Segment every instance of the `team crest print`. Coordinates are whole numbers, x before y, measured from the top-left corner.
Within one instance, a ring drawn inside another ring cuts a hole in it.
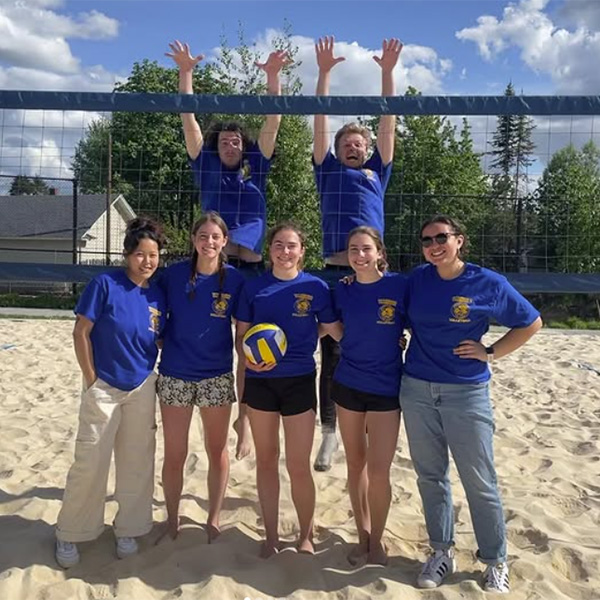
[[[213,299],[211,307],[211,311],[210,316],[220,318],[226,318],[230,299],[232,295],[223,293],[213,292],[212,295]]]
[[[306,317],[310,315],[313,297],[312,295],[306,294],[294,294],[295,299],[293,317]]]
[[[388,325],[394,325],[396,321],[395,320],[396,313],[397,301],[390,299],[379,299],[378,302],[379,306],[378,311],[378,319],[377,324]]]
[[[248,159],[244,159],[239,172],[239,177],[240,181],[244,182],[250,180],[252,175],[251,171],[251,167],[249,162]]]
[[[368,178],[366,179],[373,180],[374,178],[374,173],[371,169],[365,168],[363,169],[361,169],[361,172]]]
[[[470,306],[473,301],[472,298],[458,296],[454,296],[452,299],[453,303],[451,309],[451,313],[450,322],[461,323],[470,323],[471,319],[469,318],[471,309]]]
[[[148,330],[156,334],[160,333],[160,318],[163,312],[154,307],[149,306],[149,325]]]

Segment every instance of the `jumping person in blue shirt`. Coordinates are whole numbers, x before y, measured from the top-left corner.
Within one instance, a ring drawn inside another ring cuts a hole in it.
[[[335,156],[331,153],[329,122],[327,115],[314,115],[314,144],[313,159],[317,188],[320,195],[325,269],[348,270],[348,259],[346,249],[347,235],[356,227],[364,225],[374,227],[383,237],[384,229],[384,194],[390,178],[394,151],[396,115],[384,115],[380,118],[375,149],[369,158],[372,140],[369,129],[356,123],[347,123],[336,133],[334,145]],[[326,470],[330,468],[332,455],[337,447],[335,432],[335,407],[331,397],[332,376],[339,358],[339,348],[332,338],[324,337],[321,341],[320,415],[323,431],[323,442],[315,463],[315,470]],[[329,94],[331,69],[340,62],[345,61],[344,57],[334,57],[334,37],[324,37],[316,45],[316,53],[319,72],[316,94],[322,97]],[[403,46],[398,39],[383,40],[382,57],[373,57],[382,70],[382,96],[393,96],[395,92],[393,72]]]
[[[261,129],[257,143],[250,141],[241,125],[234,122],[217,122],[210,129],[205,139],[193,113],[182,113],[182,119],[186,146],[196,183],[200,191],[203,212],[212,211],[219,213],[227,225],[229,232],[229,238],[226,250],[231,265],[255,269],[262,265],[262,249],[266,226],[266,180],[269,170],[281,119],[281,115],[268,115]],[[165,53],[179,66],[179,92],[185,94],[193,94],[192,76],[195,66],[203,59],[202,55],[192,56],[188,45],[175,40],[170,46],[172,53]],[[266,73],[268,94],[281,95],[280,70],[290,62],[285,51],[277,51],[270,54],[266,63],[256,63]]]
[[[424,257],[428,263],[412,272],[408,280],[407,313],[412,333],[406,359],[400,394],[400,400],[411,455],[416,472],[432,552],[416,581],[420,588],[435,588],[455,570],[454,547],[454,515],[449,476],[449,451],[453,457],[466,494],[478,547],[477,558],[487,565],[483,577],[483,588],[487,591],[509,593],[505,523],[493,458],[494,420],[489,391],[490,372],[488,363],[506,356],[526,343],[543,326],[538,311],[509,284],[504,276],[463,260],[467,239],[465,230],[455,219],[441,215],[428,220],[421,228],[420,237]],[[480,340],[488,329],[490,318],[511,329],[488,348]]]
[[[150,219],[138,218],[128,222],[124,243],[125,269],[108,272],[95,277],[84,290],[75,309],[77,317],[73,333],[75,352],[84,380],[73,464],[68,475],[56,530],[56,560],[64,569],[79,563],[77,543],[97,539],[104,530],[104,510],[108,475],[113,451],[116,471],[115,498],[119,506],[114,521],[117,557],[123,558],[138,551],[136,539],[152,529],[152,502],[154,486],[155,415],[155,390],[156,376],[153,371],[158,355],[157,341],[161,333],[166,313],[165,295],[150,279],[158,267],[163,238],[159,225]]]
[[[337,414],[346,457],[348,476],[348,489],[358,533],[359,543],[349,556],[349,560],[354,563],[365,554],[370,564],[387,564],[387,552],[382,539],[391,502],[390,468],[396,450],[400,421],[400,408],[398,398],[402,365],[402,349],[400,343],[405,325],[404,308],[406,281],[405,275],[386,273],[387,267],[385,248],[379,232],[371,227],[361,226],[351,231],[348,240],[348,260],[355,273],[354,281],[350,284],[339,282],[334,292],[334,304],[341,323],[333,334],[336,339],[341,338],[341,358],[335,371],[331,394],[337,406]]]
[[[236,315],[238,320],[237,343],[240,364],[246,366],[245,378],[238,378],[240,394],[247,405],[256,454],[257,488],[266,534],[260,555],[266,558],[279,550],[278,521],[280,485],[279,476],[279,427],[282,420],[284,431],[286,464],[290,479],[293,502],[298,516],[300,532],[297,547],[300,552],[315,553],[312,540],[315,503],[315,488],[310,465],[310,456],[314,437],[316,402],[316,369],[313,355],[317,344],[319,323],[332,324],[337,321],[332,309],[330,291],[323,281],[302,271],[302,262],[305,251],[305,236],[293,223],[283,223],[271,229],[268,235],[269,256],[272,269],[256,279],[248,280],[245,284]],[[274,323],[282,329],[287,339],[287,350],[282,360],[277,363],[254,365],[245,360],[242,347],[243,336],[252,324]]]
[[[227,443],[232,406],[236,401],[234,388],[232,316],[237,305],[244,277],[234,268],[226,264],[224,252],[228,239],[227,227],[219,215],[208,211],[192,227],[193,253],[191,259],[171,265],[163,275],[160,283],[166,294],[168,313],[157,386],[164,432],[165,454],[162,472],[162,479],[168,517],[167,531],[173,539],[177,536],[179,528],[179,506],[183,484],[183,471],[188,452],[189,430],[194,408],[198,406],[202,422],[205,446],[209,465],[207,479],[209,504],[207,528],[209,542],[220,534],[219,519],[229,475],[229,458]],[[243,458],[250,451],[250,430],[243,406],[234,427],[238,435],[237,459]]]

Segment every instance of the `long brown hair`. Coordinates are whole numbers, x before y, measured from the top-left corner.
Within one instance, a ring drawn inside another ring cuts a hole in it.
[[[286,230],[290,230],[298,235],[302,249],[306,249],[307,237],[303,230],[293,221],[283,221],[270,228],[266,235],[266,241],[269,251],[275,236],[280,232]],[[299,271],[304,267],[304,258],[303,256],[299,259],[297,267]]]
[[[208,211],[199,218],[194,224],[191,231],[192,238],[194,238],[201,227],[207,223],[212,223],[218,226],[226,239],[228,236],[228,229],[226,223],[218,213],[213,211]],[[188,299],[192,300],[195,296],[195,287],[197,276],[197,271],[198,251],[192,241],[193,248],[190,261],[191,263]],[[222,248],[218,260],[219,288],[219,302],[222,298],[223,289],[226,273],[227,256]]]
[[[347,251],[349,250],[351,238],[356,235],[363,234],[367,235],[371,238],[375,245],[376,250],[382,255],[377,261],[377,269],[383,273],[387,271],[389,267],[387,260],[387,253],[385,245],[379,232],[376,228],[369,226],[358,226],[349,232],[347,240]]]

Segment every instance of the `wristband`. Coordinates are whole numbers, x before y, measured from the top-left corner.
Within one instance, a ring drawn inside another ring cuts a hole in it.
[[[487,362],[491,364],[494,360],[494,349],[492,344],[491,346],[485,347],[485,349],[487,357]]]

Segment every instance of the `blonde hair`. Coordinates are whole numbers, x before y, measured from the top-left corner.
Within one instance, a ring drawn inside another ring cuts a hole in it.
[[[334,143],[334,148],[336,156],[337,156],[341,139],[345,134],[360,134],[365,140],[367,145],[367,149],[369,149],[372,143],[372,136],[370,130],[366,127],[354,122],[346,124],[336,132]]]

